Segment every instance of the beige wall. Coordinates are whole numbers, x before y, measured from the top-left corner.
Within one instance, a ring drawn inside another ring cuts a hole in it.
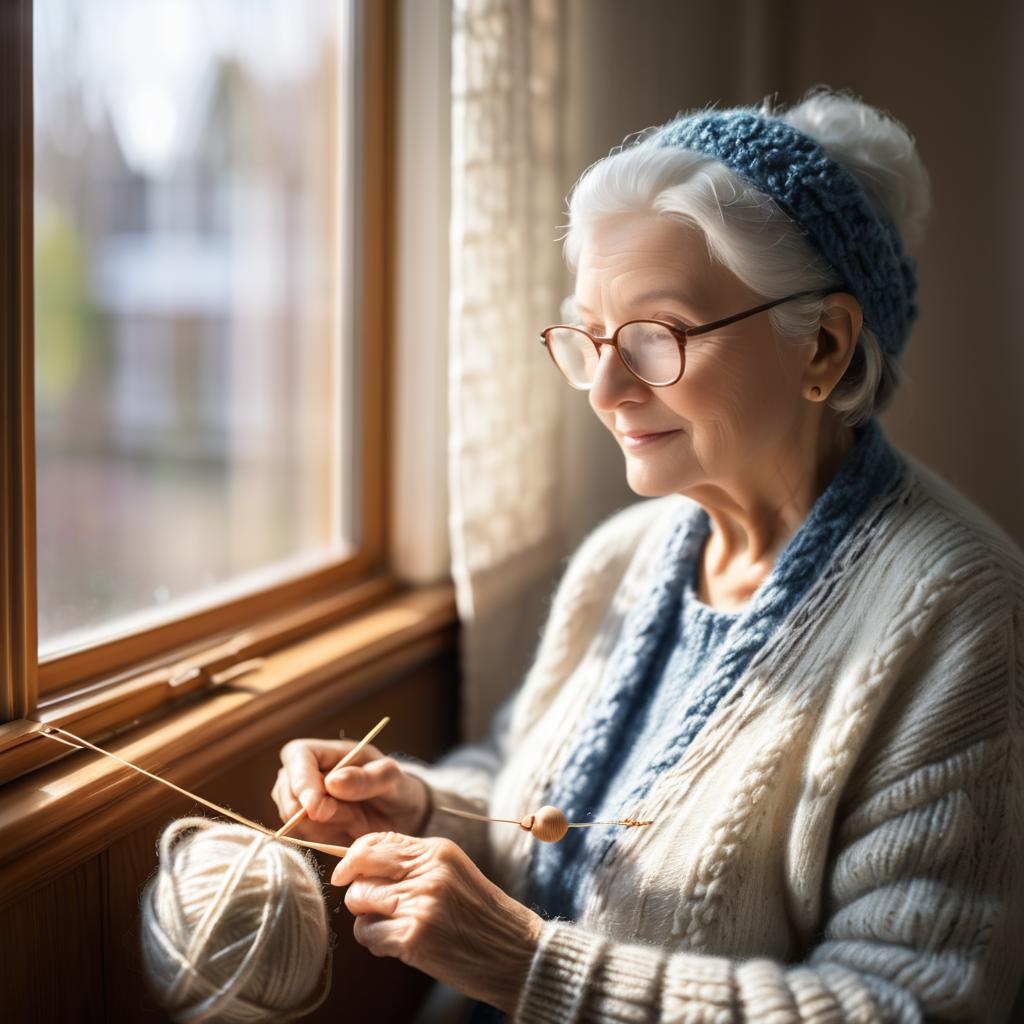
[[[861,0],[855,4],[814,0],[567,0],[566,105],[566,194],[578,173],[631,133],[714,99],[724,106],[757,101],[770,92],[789,102],[817,82],[850,89],[901,119],[917,137],[922,156],[932,175],[935,206],[928,236],[919,257],[921,315],[903,360],[907,382],[882,420],[893,440],[939,472],[1024,543],[1024,347],[1018,337],[1014,306],[1023,258],[1024,199],[1017,184],[1024,169],[1024,148],[1019,131],[1024,112],[1024,7],[1006,2],[957,3],[919,0]],[[626,487],[618,448],[610,437],[573,470],[608,480],[598,508],[592,505],[580,512],[577,534],[604,512],[636,497]],[[594,429],[584,395],[578,397],[569,436]]]

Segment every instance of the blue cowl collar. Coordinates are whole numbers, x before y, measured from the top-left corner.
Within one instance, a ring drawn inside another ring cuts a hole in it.
[[[906,467],[874,418],[855,430],[855,438],[832,480],[816,501],[805,520],[776,559],[775,566],[731,628],[718,653],[710,685],[684,714],[672,742],[655,755],[632,795],[630,807],[640,802],[658,776],[677,762],[717,706],[824,569],[844,536],[878,498],[896,486]],[[591,818],[629,740],[632,714],[643,702],[643,688],[650,678],[661,643],[678,612],[687,576],[710,531],[710,517],[701,506],[687,501],[668,531],[654,563],[655,571],[642,597],[628,615],[587,718],[577,725],[575,744],[559,776],[550,781],[543,801],[563,809],[570,821]],[[591,856],[583,857],[583,830],[571,829],[563,840],[555,844],[534,843],[529,870],[530,901],[538,914],[576,920],[594,867],[622,832],[609,827],[603,844],[588,844]]]

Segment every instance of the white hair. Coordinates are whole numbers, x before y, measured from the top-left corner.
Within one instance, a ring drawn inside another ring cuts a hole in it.
[[[660,125],[635,135],[584,171],[570,193],[563,255],[574,274],[587,232],[604,218],[623,213],[657,213],[697,224],[704,234],[712,260],[717,260],[752,290],[769,300],[812,288],[836,290],[842,283],[794,222],[777,203],[714,158],[678,148],[655,146],[648,140]],[[921,242],[931,202],[930,178],[918,156],[912,136],[899,121],[848,93],[818,86],[787,110],[774,110],[768,98],[757,108],[745,108],[780,118],[812,137],[859,181],[874,209],[896,223],[908,252]],[[827,400],[841,421],[855,426],[887,406],[900,380],[897,360],[882,349],[872,330],[863,327],[849,365]],[[823,296],[791,301],[770,311],[771,322],[780,335],[804,339],[818,330],[823,306]]]

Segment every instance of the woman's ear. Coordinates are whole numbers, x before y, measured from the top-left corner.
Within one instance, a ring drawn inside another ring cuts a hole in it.
[[[804,394],[815,394],[821,401],[828,397],[846,370],[851,360],[862,328],[863,316],[859,303],[851,294],[840,292],[828,295],[824,300],[816,346],[813,351],[809,351],[809,358],[803,374],[802,389]]]

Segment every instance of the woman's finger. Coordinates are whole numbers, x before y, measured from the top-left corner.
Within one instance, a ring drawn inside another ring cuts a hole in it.
[[[351,765],[330,773],[325,777],[325,786],[328,793],[336,799],[352,801],[360,801],[373,798],[394,790],[402,776],[402,770],[396,761],[389,757],[383,757],[360,766]]]
[[[316,820],[316,811],[321,801],[326,795],[322,773],[334,767],[342,757],[357,745],[351,741],[327,741],[302,739],[291,741],[281,749],[281,759],[288,776],[290,788],[306,811]],[[379,751],[369,743],[353,759],[353,764],[361,764],[369,759],[383,756]]]
[[[331,884],[340,887],[350,884],[356,877],[365,876],[377,877],[398,881],[406,876],[408,858],[421,850],[425,841],[393,832],[376,832],[363,835],[354,841],[345,857],[340,861],[333,872]]]
[[[290,787],[287,775],[282,767],[278,772],[272,792],[272,797],[275,801],[283,822],[293,816],[300,807],[299,803]]]
[[[317,757],[310,745],[302,742],[288,743],[282,750],[281,756],[290,789],[307,812],[312,815],[325,793]]]
[[[353,935],[356,940],[376,957],[399,957],[403,949],[401,939],[406,927],[404,923],[372,914],[367,914],[356,917],[353,927]]]
[[[355,741],[341,741],[344,745],[343,749],[336,751],[331,755],[320,757],[321,770],[328,775],[352,749],[358,745]],[[356,766],[368,764],[385,757],[382,751],[372,744],[367,744],[358,751],[348,763]]]
[[[316,738],[300,738],[288,742],[281,750],[281,760],[285,761],[292,748],[301,746],[312,752],[316,760],[318,769],[322,773],[328,772],[336,766],[340,760],[357,746],[358,742],[354,740],[327,740]],[[382,751],[371,743],[361,748],[350,763],[361,764],[384,756]]]
[[[329,826],[333,829],[344,831],[353,837],[359,836],[376,830],[370,826],[365,809],[359,804],[353,804],[337,801],[332,798],[325,798],[317,809],[317,817],[308,816],[308,820],[312,821],[319,825]]]
[[[372,914],[392,918],[398,910],[400,897],[389,880],[384,878],[360,877],[353,881],[347,890],[344,899],[345,905],[353,915]]]

